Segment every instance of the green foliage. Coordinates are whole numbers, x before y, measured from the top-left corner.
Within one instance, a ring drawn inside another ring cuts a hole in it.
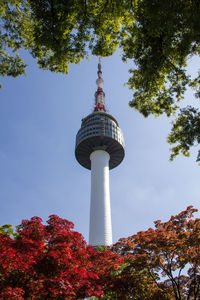
[[[127,36],[122,40],[120,45],[123,50],[123,60],[133,59],[136,65],[135,69],[130,70],[131,75],[127,85],[134,91],[133,98],[129,105],[140,112],[146,117],[151,114],[158,116],[164,113],[169,117],[174,116],[177,111],[181,112],[174,122],[171,133],[168,138],[169,144],[176,144],[172,149],[171,161],[180,152],[186,156],[189,156],[189,150],[193,143],[197,138],[199,128],[192,128],[193,123],[197,124],[199,119],[198,110],[192,113],[192,117],[193,121],[191,123],[191,111],[187,113],[187,108],[184,110],[179,110],[179,103],[183,98],[187,87],[190,86],[196,89],[196,97],[200,96],[199,92],[200,80],[199,76],[192,80],[186,72],[187,60],[192,56],[200,54],[200,24],[199,20],[200,6],[199,1],[193,0],[166,0],[162,1],[158,0],[154,1],[140,0],[134,8],[134,16],[136,21],[126,28]],[[189,133],[194,135],[189,137]],[[189,118],[186,122],[187,115]]]
[[[172,148],[171,160],[181,152],[183,155],[188,156],[190,155],[189,151],[190,147],[194,145],[196,141],[196,144],[200,144],[200,112],[196,108],[189,106],[185,108],[180,110],[180,113],[177,118],[173,124],[172,131],[168,137],[168,141],[171,145],[172,144],[178,143],[179,144]]]
[[[79,63],[83,58],[88,56],[89,48],[93,55],[107,56],[112,55],[119,45],[118,35],[120,30],[122,16],[120,0],[111,2],[103,0],[97,1],[90,0],[88,1],[75,0],[67,1],[53,0],[55,1],[41,0],[36,1],[28,0],[32,12],[31,17],[33,22],[34,34],[34,45],[32,49],[33,56],[37,58],[40,67],[57,72],[68,73],[68,68],[70,63]]]
[[[25,14],[27,11],[27,9],[21,10],[22,1],[18,1],[8,0],[10,1],[1,0],[0,13],[0,76],[8,76],[17,77],[18,75],[25,74],[26,65],[23,60],[16,52],[22,47],[26,47],[27,42],[25,40],[28,36],[25,35],[26,31],[25,27],[27,26],[27,17]]]
[[[133,98],[129,105],[147,117],[151,114],[158,116],[165,114],[170,117],[180,113],[172,128],[172,132],[168,139],[171,144],[176,144],[172,151],[171,160],[179,153],[188,156],[192,143],[186,142],[187,148],[178,135],[176,140],[177,128],[186,116],[186,111],[180,111],[179,103],[184,97],[187,86],[194,88],[196,97],[200,98],[200,75],[192,80],[186,70],[188,58],[200,54],[200,24],[199,20],[200,10],[200,2],[196,0],[85,0],[1,0],[0,17],[0,76],[17,76],[24,73],[26,65],[23,61],[15,52],[22,48],[27,49],[38,62],[39,67],[55,72],[68,73],[69,65],[73,63],[79,63],[83,58],[87,58],[90,54],[103,57],[112,55],[118,47],[122,50],[122,61],[133,60],[136,68],[131,69],[128,85],[133,92]],[[182,124],[182,136],[187,136],[188,132]],[[198,112],[196,111],[194,118],[198,123]],[[192,128],[188,131],[193,132]]]
[[[18,233],[14,231],[13,226],[10,224],[6,224],[2,226],[0,226],[0,233],[6,235],[7,235],[12,238],[16,239],[18,237]]]
[[[126,14],[123,1],[87,0],[89,1],[77,0],[71,0],[67,1],[61,0],[21,0],[16,1],[10,0],[2,0],[2,5],[0,11],[0,22],[1,26],[0,37],[0,50],[1,64],[3,68],[1,75],[16,76],[24,73],[26,66],[21,58],[8,55],[9,51],[14,52],[22,48],[28,49],[33,57],[37,59],[39,67],[55,72],[68,73],[69,64],[74,63],[79,63],[84,57],[88,57],[90,52],[94,55],[108,56],[113,54],[119,45],[119,34],[121,26],[121,21],[125,18]]]

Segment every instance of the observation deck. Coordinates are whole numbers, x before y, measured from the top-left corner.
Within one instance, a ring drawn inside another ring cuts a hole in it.
[[[118,123],[113,116],[103,111],[95,111],[82,120],[81,127],[76,136],[75,156],[78,162],[84,167],[91,170],[90,154],[96,150],[103,150],[109,153],[110,157],[109,164],[109,169],[113,169],[119,165],[123,159],[125,154],[124,147],[124,140],[122,130],[118,127]]]

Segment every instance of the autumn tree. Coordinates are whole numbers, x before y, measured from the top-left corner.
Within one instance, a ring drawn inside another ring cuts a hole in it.
[[[68,73],[69,64],[78,63],[85,57],[91,55],[110,56],[120,47],[123,61],[132,60],[135,66],[130,71],[129,87],[133,92],[133,98],[129,105],[147,117],[151,114],[158,116],[164,114],[170,117],[176,116],[173,122],[172,130],[168,138],[168,142],[173,145],[171,159],[180,153],[188,157],[190,148],[195,144],[199,144],[200,138],[200,114],[197,101],[196,107],[190,106],[184,108],[180,102],[188,86],[194,88],[196,97],[200,98],[200,75],[193,79],[186,71],[188,61],[191,57],[200,55],[200,2],[196,0],[92,0],[84,1],[80,0],[2,0],[0,11],[1,24],[0,39],[0,57],[1,75],[16,76],[25,72],[25,64],[19,55],[9,54],[20,49],[27,49],[38,62],[40,67],[54,72]]]
[[[0,229],[0,299],[10,299],[14,300],[27,299],[42,299],[61,299],[79,299],[90,296],[102,296],[105,286],[110,284],[111,275],[123,262],[120,256],[108,250],[99,251],[95,250],[91,246],[87,246],[81,234],[73,230],[73,223],[52,214],[47,222],[47,225],[43,225],[40,218],[34,217],[29,220],[23,220],[20,226],[18,226],[17,233],[13,235],[13,231],[9,225],[3,226]],[[103,278],[106,278],[107,282],[103,282]]]
[[[136,234],[127,238],[120,239],[118,243],[114,245],[113,250],[124,257],[125,264],[117,272],[113,282],[113,288],[112,292],[116,295],[121,295],[122,299],[131,299],[140,300],[144,299],[161,300],[170,300],[174,299],[179,300],[196,300],[200,298],[200,218],[193,219],[193,213],[198,211],[191,206],[184,211],[175,216],[172,216],[168,222],[155,221],[155,228],[149,228],[148,230],[139,232]]]
[[[163,300],[198,300],[200,296],[200,218],[193,219],[193,215],[197,210],[190,206],[186,210],[170,218],[168,222],[155,221],[155,227],[138,233],[127,238],[123,238],[110,249],[99,248],[95,249],[87,245],[82,236],[77,232],[73,231],[73,223],[54,215],[49,218],[47,225],[43,225],[40,218],[35,217],[30,220],[24,220],[18,228],[16,234],[8,224],[0,228],[0,299],[62,299],[78,299],[90,296],[106,299]]]

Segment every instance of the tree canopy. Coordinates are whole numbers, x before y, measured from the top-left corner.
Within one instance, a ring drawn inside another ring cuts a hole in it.
[[[122,238],[109,249],[99,247],[95,249],[87,245],[81,234],[73,230],[73,223],[54,215],[50,216],[45,226],[39,217],[34,217],[29,220],[23,220],[21,225],[17,226],[17,232],[14,232],[11,225],[0,226],[0,300],[8,299],[17,300],[29,299],[54,300],[82,299],[91,296],[95,296],[100,299],[111,300],[115,299],[152,300],[198,300],[200,296],[200,219],[193,216],[197,210],[190,206],[184,211],[172,217],[167,222],[155,221],[155,228],[150,228],[126,238]]]
[[[200,4],[198,0],[93,0],[11,0],[3,0],[0,10],[1,24],[0,41],[0,57],[1,75],[16,76],[25,72],[25,63],[15,52],[21,48],[27,49],[38,62],[40,67],[54,72],[68,73],[69,64],[78,63],[84,58],[92,54],[103,57],[112,55],[118,47],[121,49],[123,61],[133,60],[135,67],[130,70],[130,77],[128,83],[129,88],[133,91],[133,99],[129,102],[130,106],[137,110],[146,117],[151,114],[158,116],[165,113],[168,117],[175,116],[172,129],[167,141],[173,145],[171,159],[180,153],[188,156],[190,148],[200,141],[200,128],[198,102],[196,107],[189,106],[181,109],[179,103],[183,98],[187,87],[195,88],[195,97],[199,98],[200,74],[195,78],[191,78],[186,69],[188,61],[191,57],[200,54]]]
[[[124,258],[125,264],[118,272],[113,285],[113,293],[122,297],[122,299],[149,300],[173,300],[171,299],[181,300],[185,299],[190,300],[197,300],[200,296],[200,218],[194,219],[193,215],[197,210],[190,206],[184,211],[175,216],[172,216],[168,222],[155,221],[155,228],[149,228],[148,230],[139,232],[127,238],[120,239],[118,243],[113,246],[113,250]],[[132,294],[136,297],[131,298]]]
[[[47,299],[56,299],[61,300],[85,298],[91,296],[103,296],[103,288],[110,286],[111,274],[123,263],[123,259],[118,255],[109,250],[104,249],[98,251],[87,245],[81,234],[73,230],[73,223],[52,214],[47,222],[47,225],[43,225],[42,220],[38,217],[34,217],[29,220],[23,220],[16,233],[13,232],[11,225],[5,225],[0,228],[0,300],[9,299],[15,300],[30,299],[38,299],[42,300]]]

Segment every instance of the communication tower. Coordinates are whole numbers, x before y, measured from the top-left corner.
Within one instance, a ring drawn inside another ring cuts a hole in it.
[[[81,127],[76,136],[75,156],[78,162],[84,167],[91,170],[91,191],[90,214],[89,237],[89,244],[95,246],[97,245],[108,246],[112,244],[112,234],[111,215],[110,200],[109,177],[109,169],[112,169],[118,166],[122,161],[124,157],[124,141],[123,134],[118,125],[118,123],[114,117],[106,112],[105,103],[105,94],[102,87],[104,82],[102,78],[101,62],[99,59],[98,70],[98,77],[96,81],[97,86],[97,90],[95,93],[95,102],[94,111],[83,119],[82,122]]]

